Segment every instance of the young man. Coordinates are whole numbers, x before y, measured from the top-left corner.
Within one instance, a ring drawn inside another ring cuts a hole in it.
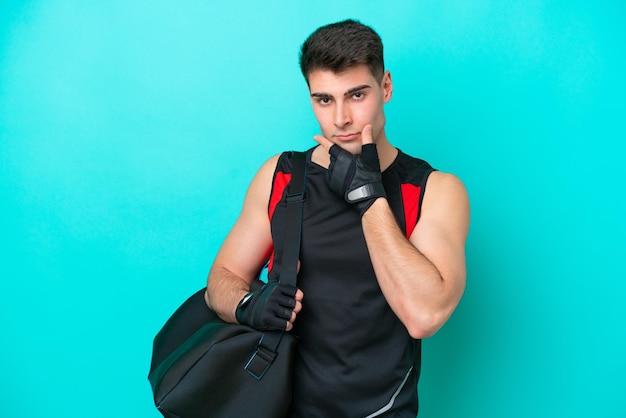
[[[291,170],[288,162],[276,155],[262,166],[249,187],[240,216],[217,255],[208,279],[207,304],[226,321],[243,323],[258,328],[286,329],[299,335],[293,399],[290,417],[416,417],[418,407],[417,388],[421,357],[421,339],[432,335],[448,320],[464,292],[466,271],[464,247],[469,225],[469,206],[465,188],[455,176],[433,170],[426,162],[410,157],[391,145],[385,133],[384,104],[391,100],[393,88],[391,76],[384,68],[382,42],[373,29],[349,19],[319,28],[301,45],[300,66],[308,85],[313,110],[322,132],[313,139],[320,144],[307,152],[307,172],[298,289],[274,283],[252,292],[249,287],[273,250],[271,227],[285,223],[280,207],[268,214],[274,174]]]

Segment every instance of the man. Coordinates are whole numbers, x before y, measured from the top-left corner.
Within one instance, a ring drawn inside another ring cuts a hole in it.
[[[465,188],[455,176],[433,170],[426,162],[406,155],[390,144],[385,132],[384,105],[391,99],[393,88],[390,72],[384,70],[382,41],[372,29],[351,19],[319,28],[301,45],[300,66],[308,85],[313,111],[323,134],[313,137],[319,145],[308,151],[306,185],[298,289],[273,283],[251,293],[250,286],[273,250],[271,227],[285,222],[279,209],[267,215],[274,173],[291,167],[276,155],[262,166],[249,187],[240,216],[217,255],[208,278],[207,304],[226,321],[243,323],[260,329],[275,328],[295,332],[299,337],[291,417],[415,417],[417,413],[417,387],[421,356],[421,339],[432,335],[448,320],[464,292],[466,271],[464,247],[469,225],[469,206]]]

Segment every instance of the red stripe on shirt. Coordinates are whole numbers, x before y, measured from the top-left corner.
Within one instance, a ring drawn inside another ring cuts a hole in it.
[[[401,188],[405,218],[406,234],[407,239],[410,237],[416,225],[419,214],[419,204],[421,192],[421,186],[416,186],[412,184],[402,184]]]
[[[270,221],[271,222],[273,216],[277,205],[279,204],[282,199],[284,191],[287,186],[290,182],[293,174],[281,172],[277,172],[275,176],[273,185],[272,192],[269,203],[268,213]],[[272,250],[268,264],[268,271],[272,270],[274,258],[274,251]]]

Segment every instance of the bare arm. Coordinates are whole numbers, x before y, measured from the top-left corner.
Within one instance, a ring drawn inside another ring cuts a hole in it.
[[[271,252],[272,246],[272,241],[267,207],[271,190],[273,174],[279,157],[275,156],[266,162],[260,169],[252,181],[247,192],[241,214],[222,245],[215,259],[208,277],[206,299],[207,305],[227,322],[236,323],[235,311],[239,302],[250,290],[250,284],[258,275]],[[296,296],[297,302],[291,321],[287,326],[287,330],[291,329],[296,314],[301,308],[302,292],[298,291]]]
[[[469,226],[469,203],[465,188],[459,179],[452,175],[434,171],[429,177],[421,209],[421,217],[410,238],[406,238],[397,223],[386,198],[378,198],[362,213],[362,227],[376,276],[384,296],[392,309],[414,338],[423,338],[433,335],[448,319],[456,307],[464,291],[466,277],[465,254],[465,243]],[[366,125],[362,131],[362,146],[372,143],[371,125]],[[390,164],[390,155],[396,155],[389,143],[385,141],[378,145],[384,148],[387,164]],[[318,135],[314,139],[329,152],[333,144],[325,137]]]
[[[466,275],[465,256],[465,245],[469,224],[469,203],[464,186],[455,176],[435,171],[430,175],[423,202],[421,218],[408,241],[397,224],[386,199],[377,199],[362,217],[362,226],[374,268],[383,293],[391,307],[414,338],[423,338],[433,335],[448,319],[456,307],[464,291]]]

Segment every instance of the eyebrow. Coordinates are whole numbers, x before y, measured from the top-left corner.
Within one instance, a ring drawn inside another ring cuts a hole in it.
[[[344,94],[344,96],[348,96],[358,91],[370,88],[372,86],[365,84],[348,89]],[[311,97],[318,98],[328,98],[333,96],[327,93],[320,92],[318,93],[311,93]]]

